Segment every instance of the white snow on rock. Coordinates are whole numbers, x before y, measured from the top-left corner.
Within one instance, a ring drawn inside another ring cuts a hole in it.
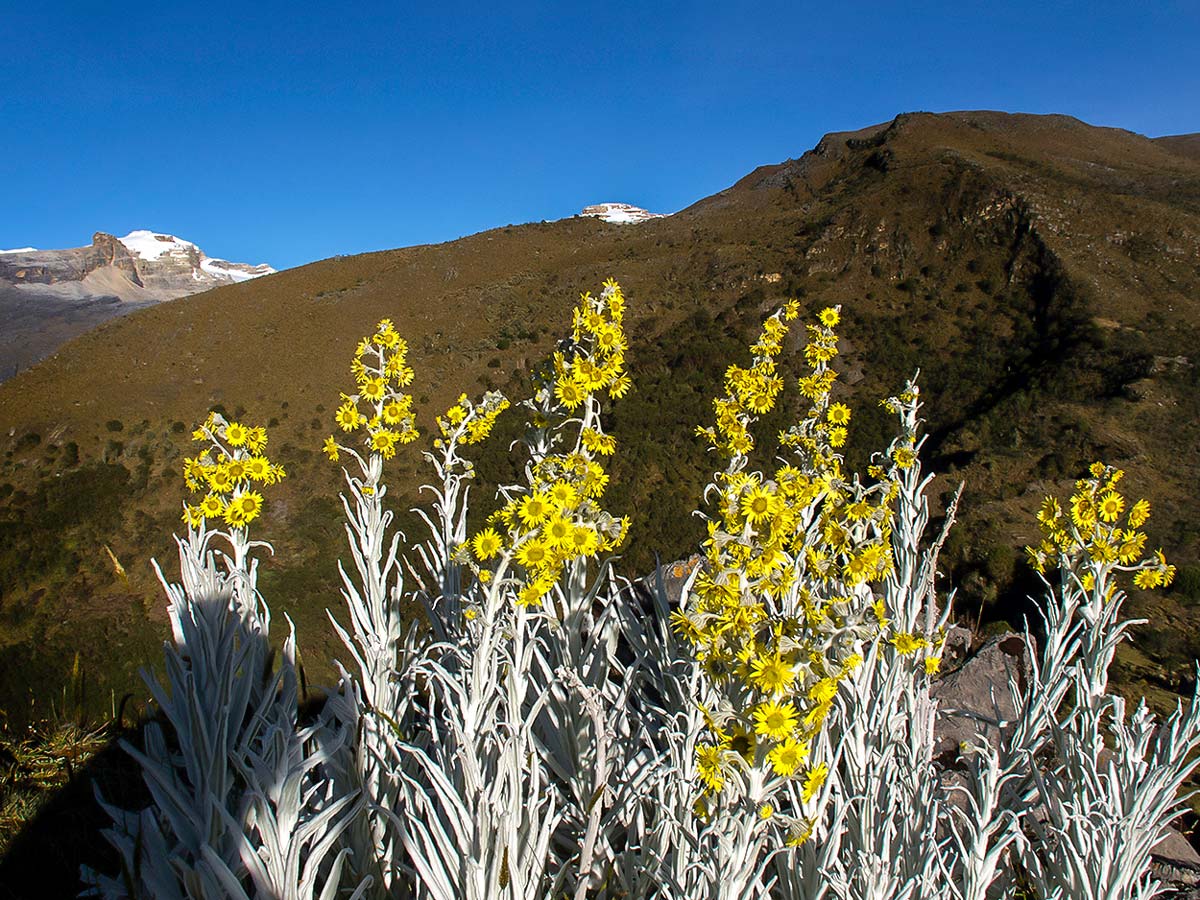
[[[135,230],[118,240],[135,256],[147,261],[159,260],[164,257],[184,260],[199,259],[199,269],[193,268],[192,279],[198,282],[204,281],[204,273],[222,280],[241,282],[277,272],[271,266],[264,264],[253,265],[238,263],[216,258],[210,258],[195,244],[172,235],[145,230]]]
[[[161,234],[146,230],[136,230],[118,239],[134,255],[146,260],[156,260],[165,254],[178,255],[186,255],[190,252],[200,252],[196,245],[170,235]]]
[[[665,217],[665,214],[651,213],[644,209],[626,203],[608,202],[584,207],[579,216],[594,217],[610,223],[619,224],[639,224],[651,219]]]
[[[6,249],[0,249],[0,254],[11,254],[33,252],[37,252],[36,248],[30,247],[22,247],[24,248]]]

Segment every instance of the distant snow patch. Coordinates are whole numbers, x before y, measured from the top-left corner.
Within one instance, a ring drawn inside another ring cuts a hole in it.
[[[186,254],[191,251],[199,252],[196,245],[171,235],[160,234],[146,230],[136,230],[119,239],[131,253],[145,260],[154,260],[166,254]]]
[[[644,209],[625,203],[608,202],[585,207],[579,215],[586,217],[594,217],[610,223],[619,224],[639,224],[651,219],[664,217],[664,214],[651,213]]]
[[[33,252],[37,252],[37,249],[33,247],[22,247],[24,248],[6,249],[0,249],[0,254],[11,254]]]

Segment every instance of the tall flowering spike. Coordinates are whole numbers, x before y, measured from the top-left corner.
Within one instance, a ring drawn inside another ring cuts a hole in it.
[[[231,528],[243,529],[261,514],[264,501],[259,488],[279,481],[286,476],[285,468],[270,461],[264,452],[268,437],[264,428],[247,426],[239,422],[229,420],[215,412],[211,412],[205,422],[192,433],[192,440],[207,445],[194,457],[185,458],[183,472],[185,483],[196,499],[195,503],[185,503],[182,518],[192,528],[201,528],[207,520],[219,520]]]
[[[1145,552],[1147,536],[1140,530],[1149,517],[1150,503],[1142,498],[1129,505],[1117,487],[1125,473],[1120,469],[1096,461],[1089,468],[1089,477],[1076,480],[1074,493],[1064,504],[1051,495],[1045,498],[1037,513],[1038,524],[1044,538],[1039,545],[1025,547],[1030,565],[1041,574],[1056,567],[1067,577],[1079,577],[1085,590],[1091,592],[1100,587],[1106,600],[1115,588],[1110,581],[1114,571],[1134,572],[1134,586],[1145,589],[1170,586],[1175,574],[1175,567],[1167,563],[1161,549],[1151,554]]]
[[[683,608],[672,615],[675,630],[691,644],[710,683],[724,696],[721,708],[706,711],[712,741],[698,745],[697,770],[705,794],[728,793],[756,804],[769,801],[772,823],[793,834],[810,833],[828,766],[809,758],[843,680],[862,664],[867,643],[882,632],[899,656],[913,656],[926,675],[937,669],[927,636],[887,629],[890,623],[881,585],[896,565],[891,534],[900,470],[915,461],[916,387],[910,384],[902,396],[886,401],[901,417],[901,434],[870,472],[870,481],[844,474],[842,454],[853,412],[847,404],[831,401],[840,307],[825,308],[807,328],[803,355],[810,368],[797,384],[811,408],[778,438],[781,450],[792,455],[769,474],[747,470],[747,455],[756,443],[751,431],[759,416],[773,408],[784,385],[776,364],[791,320],[798,316],[794,300],[766,320],[749,368],[731,366],[726,372],[725,395],[714,402],[716,425],[698,430],[728,462],[706,490],[711,506],[703,567]],[[801,808],[790,808],[774,796],[794,781]]]
[[[358,344],[350,368],[358,389],[352,394],[343,393],[334,417],[339,431],[345,436],[361,433],[360,444],[368,454],[388,459],[393,458],[397,447],[415,441],[419,435],[415,422],[412,396],[403,390],[413,384],[414,372],[407,360],[408,344],[399,334],[390,319],[382,319],[374,333],[363,338]],[[325,440],[324,451],[331,461],[338,461],[341,451],[359,454],[332,435]]]
[[[618,283],[609,279],[600,294],[583,293],[573,315],[572,339],[554,354],[551,371],[543,375],[534,398],[524,404],[532,411],[528,444],[532,457],[525,485],[503,489],[505,505],[490,518],[487,526],[461,549],[461,556],[485,581],[515,560],[523,574],[517,601],[528,606],[539,602],[553,587],[569,563],[616,550],[627,536],[628,518],[616,518],[603,509],[600,502],[609,480],[600,459],[615,452],[616,440],[602,429],[600,395],[604,391],[614,400],[625,395],[632,385],[623,365],[627,341],[623,328],[625,298]]]

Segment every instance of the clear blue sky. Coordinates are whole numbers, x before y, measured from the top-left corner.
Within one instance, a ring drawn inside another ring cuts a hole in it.
[[[286,267],[337,254],[441,241],[495,226],[569,216],[586,204],[615,199],[670,213],[729,185],[755,166],[802,155],[826,132],[858,128],[913,110],[989,109],[1062,113],[1151,135],[1200,131],[1200,3],[1187,2],[693,3],[387,3],[357,2],[65,3],[0,0],[0,117],[1,247],[54,248],[87,244],[93,231],[161,230],[195,241],[211,255]]]

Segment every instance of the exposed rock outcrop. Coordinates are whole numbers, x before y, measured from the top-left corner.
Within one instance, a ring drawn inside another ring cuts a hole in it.
[[[266,264],[252,265],[211,258],[194,244],[171,235],[137,230],[123,237],[96,231],[89,246],[56,250],[38,250],[30,247],[0,251],[0,318],[7,326],[0,338],[0,381],[55,351],[60,344],[106,320],[141,307],[274,273],[274,269]]]

